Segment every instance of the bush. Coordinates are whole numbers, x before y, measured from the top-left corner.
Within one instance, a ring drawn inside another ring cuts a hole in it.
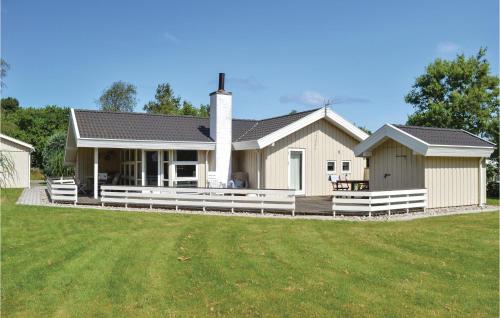
[[[488,182],[487,187],[487,196],[489,197],[498,198],[499,196],[499,183],[495,181],[490,181],[492,182]]]
[[[62,176],[69,176],[73,174],[73,168],[68,166],[64,166],[64,154],[66,139],[66,132],[60,131],[55,133],[48,138],[42,153],[43,161],[44,171],[47,176],[57,177]]]

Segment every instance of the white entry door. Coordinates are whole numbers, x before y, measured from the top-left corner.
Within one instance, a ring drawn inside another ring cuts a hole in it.
[[[304,149],[298,149],[296,150],[289,150],[289,162],[288,160],[289,176],[288,181],[289,185],[289,189],[293,189],[296,190],[296,194],[305,194],[304,184],[305,185],[304,175],[305,175],[304,167],[305,167],[304,153]]]

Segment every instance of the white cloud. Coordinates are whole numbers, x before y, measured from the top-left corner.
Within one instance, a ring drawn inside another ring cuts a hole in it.
[[[163,38],[166,40],[170,42],[177,43],[179,41],[177,37],[172,34],[168,32],[164,32],[163,34]]]
[[[342,104],[363,103],[367,103],[371,101],[365,98],[345,96],[328,97],[316,91],[308,90],[298,95],[292,94],[288,94],[280,97],[280,103],[294,103],[307,106],[323,106],[328,103],[329,104]]]
[[[297,103],[302,105],[311,106],[317,106],[324,105],[328,100],[328,98],[324,96],[320,93],[315,91],[308,90],[298,95],[288,94],[280,97],[280,103]]]
[[[258,81],[253,77],[240,78],[236,77],[229,77],[227,81],[229,85],[232,85],[253,91],[261,90],[267,88],[263,84]]]
[[[436,52],[440,55],[443,56],[447,56],[452,55],[458,53],[459,50],[461,50],[461,46],[453,42],[448,41],[444,41],[444,42],[439,43],[436,48]]]

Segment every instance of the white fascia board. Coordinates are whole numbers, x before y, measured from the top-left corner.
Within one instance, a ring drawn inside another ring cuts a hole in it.
[[[344,118],[333,111],[327,107],[326,112],[326,118],[328,119],[341,129],[349,134],[359,141],[363,141],[369,137],[369,135],[348,121]]]
[[[494,147],[485,147],[463,146],[436,145],[429,146],[425,156],[432,157],[437,157],[435,156],[444,157],[475,157],[486,158],[490,157],[494,150]]]
[[[73,127],[76,138],[77,139],[81,138],[80,137],[79,129],[78,126],[74,110],[74,108],[71,108],[71,115],[70,113],[72,124],[73,122]]]
[[[252,140],[248,141],[232,142],[233,148],[233,150],[246,150],[259,149],[259,146],[257,140]]]
[[[16,144],[24,147],[30,149],[30,153],[31,152],[35,150],[33,146],[32,145],[22,141],[6,135],[4,134],[0,134],[0,136],[1,138],[9,141]]]
[[[77,141],[77,147],[107,148],[134,149],[142,149],[165,150],[171,149],[180,150],[215,150],[215,142],[194,142],[174,141],[170,142],[166,141],[136,140],[101,139],[99,138],[79,138]]]
[[[365,140],[359,144],[354,148],[354,152],[356,156],[362,156],[363,153],[368,152],[372,150],[377,146],[388,138],[392,139],[402,144],[411,149],[418,154],[425,155],[429,146],[429,144],[389,124],[386,124]]]
[[[316,121],[325,117],[325,110],[326,109],[322,108],[286,126],[276,131],[257,140],[258,145],[258,149],[262,149],[275,142],[315,122]]]

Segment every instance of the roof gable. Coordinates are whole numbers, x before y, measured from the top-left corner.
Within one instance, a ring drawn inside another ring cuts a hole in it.
[[[35,150],[33,146],[32,145],[15,138],[8,136],[4,134],[0,134],[0,139],[2,139],[6,140],[11,143],[15,144],[24,148],[26,148],[31,151],[33,151]]]
[[[354,148],[355,156],[368,156],[372,150],[388,139],[394,140],[411,149],[416,153],[426,156],[441,156],[482,157],[489,157],[493,151],[494,144],[488,142],[463,130],[434,128],[386,124],[365,140]]]

